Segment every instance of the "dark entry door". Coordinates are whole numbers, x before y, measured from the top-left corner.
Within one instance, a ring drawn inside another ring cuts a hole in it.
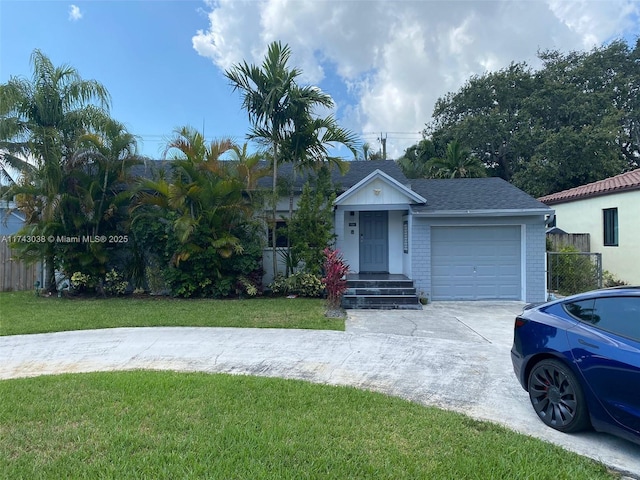
[[[388,211],[373,211],[371,212],[360,212],[360,273],[388,272]]]

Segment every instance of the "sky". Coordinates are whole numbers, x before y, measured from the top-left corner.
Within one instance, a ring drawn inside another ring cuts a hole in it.
[[[0,84],[15,76],[31,77],[30,56],[38,48],[57,65],[67,64],[77,69],[83,79],[98,79],[112,95],[111,114],[140,139],[140,153],[160,160],[166,142],[176,128],[189,125],[204,133],[207,139],[228,137],[243,144],[250,126],[247,114],[241,107],[241,95],[233,91],[223,72],[239,62],[261,63],[269,43],[277,40],[289,45],[292,51],[291,66],[302,70],[301,83],[316,85],[332,96],[336,104],[333,113],[342,126],[354,132],[376,152],[381,146],[380,138],[386,138],[388,156],[394,159],[419,140],[437,99],[457,90],[472,76],[501,69],[513,62],[526,62],[534,68],[539,65],[536,52],[553,48],[561,51],[588,50],[619,38],[633,44],[640,35],[640,0],[451,0],[447,1],[317,0],[138,0],[86,0],[60,1],[0,0]]]

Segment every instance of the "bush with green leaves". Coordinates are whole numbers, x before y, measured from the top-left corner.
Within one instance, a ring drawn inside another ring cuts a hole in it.
[[[96,278],[84,273],[77,271],[72,274],[70,281],[71,286],[74,291],[79,292],[85,292],[94,291],[97,283]]]
[[[123,273],[117,272],[114,268],[105,275],[104,286],[104,293],[108,295],[123,295],[126,293],[129,283],[124,277]]]
[[[305,297],[319,297],[323,295],[324,291],[324,285],[319,276],[306,272],[296,272],[288,277],[286,277],[280,273],[268,287],[274,295],[297,295]]]
[[[580,252],[576,247],[570,246],[565,246],[557,253],[549,255],[549,269],[551,277],[549,284],[550,289],[557,292],[562,295],[569,295],[595,289],[601,285],[597,266],[592,261],[590,255]]]
[[[318,173],[314,183],[307,182],[303,187],[303,191],[298,203],[298,207],[290,220],[287,228],[291,247],[291,257],[304,264],[305,271],[315,275],[321,275],[324,259],[323,250],[334,242],[335,236],[333,232],[333,202],[335,198],[335,193],[332,188],[329,170],[323,167]]]

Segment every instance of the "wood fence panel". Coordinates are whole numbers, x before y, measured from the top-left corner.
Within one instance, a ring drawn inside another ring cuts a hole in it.
[[[552,246],[551,251],[557,252],[564,246],[574,246],[581,252],[590,253],[590,234],[586,233],[580,234],[562,234],[552,233],[547,235],[547,237],[550,241]]]
[[[7,242],[0,242],[0,291],[21,291],[34,289],[34,284],[39,278],[39,274],[41,270],[41,265],[37,264],[27,265],[23,262],[12,258],[12,251]]]

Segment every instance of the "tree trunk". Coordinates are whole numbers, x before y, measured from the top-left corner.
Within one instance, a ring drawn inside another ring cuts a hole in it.
[[[273,148],[274,152],[273,165],[273,200],[272,223],[272,257],[273,277],[274,281],[278,273],[277,250],[276,244],[277,242],[277,234],[276,230],[277,224],[277,206],[278,202],[277,187],[277,155],[278,151],[276,142],[274,140]]]
[[[54,257],[52,254],[47,254],[45,260],[45,284],[44,286],[49,293],[57,293],[57,284],[55,276]]]

